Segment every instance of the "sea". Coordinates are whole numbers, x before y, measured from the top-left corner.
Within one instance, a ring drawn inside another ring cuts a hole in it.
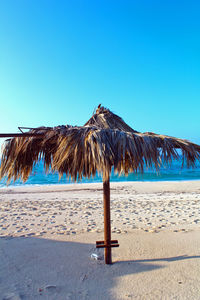
[[[112,182],[135,181],[172,181],[195,180],[200,180],[200,161],[196,164],[195,168],[189,168],[185,165],[182,166],[181,158],[179,161],[173,161],[170,166],[162,165],[159,171],[157,171],[153,168],[145,169],[143,174],[139,172],[137,173],[131,173],[127,176],[114,174],[114,172],[112,169],[110,180]],[[71,179],[66,177],[65,175],[59,179],[59,174],[56,172],[51,172],[46,173],[43,165],[43,161],[40,161],[33,169],[32,173],[26,182],[24,183],[20,180],[10,182],[9,186],[25,186],[30,185],[34,186],[36,185],[67,184],[74,183]],[[96,174],[95,178],[85,178],[76,182],[80,183],[92,183],[102,182],[102,178],[101,174]],[[7,186],[6,177],[0,181],[0,188]]]

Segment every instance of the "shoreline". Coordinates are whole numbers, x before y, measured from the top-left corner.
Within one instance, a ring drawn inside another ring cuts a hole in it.
[[[62,186],[81,185],[99,184],[103,183],[103,179],[99,181],[83,182],[82,181],[76,182],[64,183],[60,183],[59,180],[55,183],[28,183],[22,184],[24,183],[16,184],[18,185],[13,184],[5,185],[7,184],[1,185],[0,186],[0,190],[5,188],[17,188],[22,187],[20,188],[29,187],[48,186]],[[133,183],[131,184],[138,183],[155,183],[172,182],[170,183],[177,182],[200,182],[200,178],[198,179],[187,179],[183,178],[185,179],[179,179],[161,180],[157,180],[151,179],[153,180],[135,180],[131,181],[131,180],[114,181],[110,180],[110,183],[115,183],[113,184],[122,183]]]
[[[168,192],[200,192],[200,180],[179,180],[175,181],[128,181],[114,182],[110,182],[111,194],[112,190],[120,187],[122,188],[126,186],[135,188],[135,192],[141,193],[142,191],[145,193],[153,192],[151,193]],[[13,193],[43,193],[62,192],[86,190],[103,190],[103,182],[93,182],[91,183],[81,183],[59,184],[46,184],[28,185],[10,186],[0,187],[0,194]]]

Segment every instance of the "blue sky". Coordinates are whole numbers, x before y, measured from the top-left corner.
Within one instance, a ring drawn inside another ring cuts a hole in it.
[[[188,139],[200,144],[200,83],[200,20],[199,16],[200,6],[200,1],[141,1],[108,1],[89,1],[13,0],[1,0],[0,5],[0,107],[1,111],[0,124],[0,132],[17,132],[17,126],[54,126],[63,124],[82,125],[88,120],[99,103],[109,108],[124,119],[131,126],[140,132],[151,131]]]

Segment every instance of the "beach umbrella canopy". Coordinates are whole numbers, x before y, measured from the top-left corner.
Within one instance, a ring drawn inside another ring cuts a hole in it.
[[[84,126],[72,126],[68,125],[53,127],[41,127],[32,129],[25,133],[1,135],[0,136],[16,136],[6,141],[4,147],[2,155],[0,171],[0,178],[7,176],[8,184],[12,178],[15,180],[20,178],[25,182],[31,173],[34,166],[40,159],[43,159],[46,170],[57,171],[61,177],[64,173],[75,181],[80,180],[85,177],[95,176],[97,172],[103,174],[104,206],[104,241],[97,242],[97,248],[105,247],[105,262],[111,264],[111,247],[118,247],[118,242],[111,240],[110,211],[110,187],[109,183],[110,175],[112,169],[120,175],[138,171],[143,172],[145,168],[154,167],[158,170],[162,163],[170,164],[173,159],[179,159],[181,153],[182,163],[186,162],[188,167],[194,167],[197,160],[200,160],[200,146],[183,139],[153,133],[149,132],[141,133],[133,129],[129,126],[118,116],[110,111],[110,110],[99,105],[95,113]]]

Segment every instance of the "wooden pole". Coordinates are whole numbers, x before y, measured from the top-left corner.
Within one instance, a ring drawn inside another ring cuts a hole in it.
[[[118,240],[111,240],[111,231],[110,204],[110,178],[106,176],[103,175],[103,190],[104,210],[104,241],[96,241],[96,248],[105,248],[105,263],[108,264],[112,264],[112,260],[111,249],[113,247],[119,247]]]
[[[110,211],[110,179],[108,179],[103,182],[103,190],[104,208],[104,243],[106,247],[105,248],[105,263],[108,264],[112,264],[111,247],[111,230]]]

